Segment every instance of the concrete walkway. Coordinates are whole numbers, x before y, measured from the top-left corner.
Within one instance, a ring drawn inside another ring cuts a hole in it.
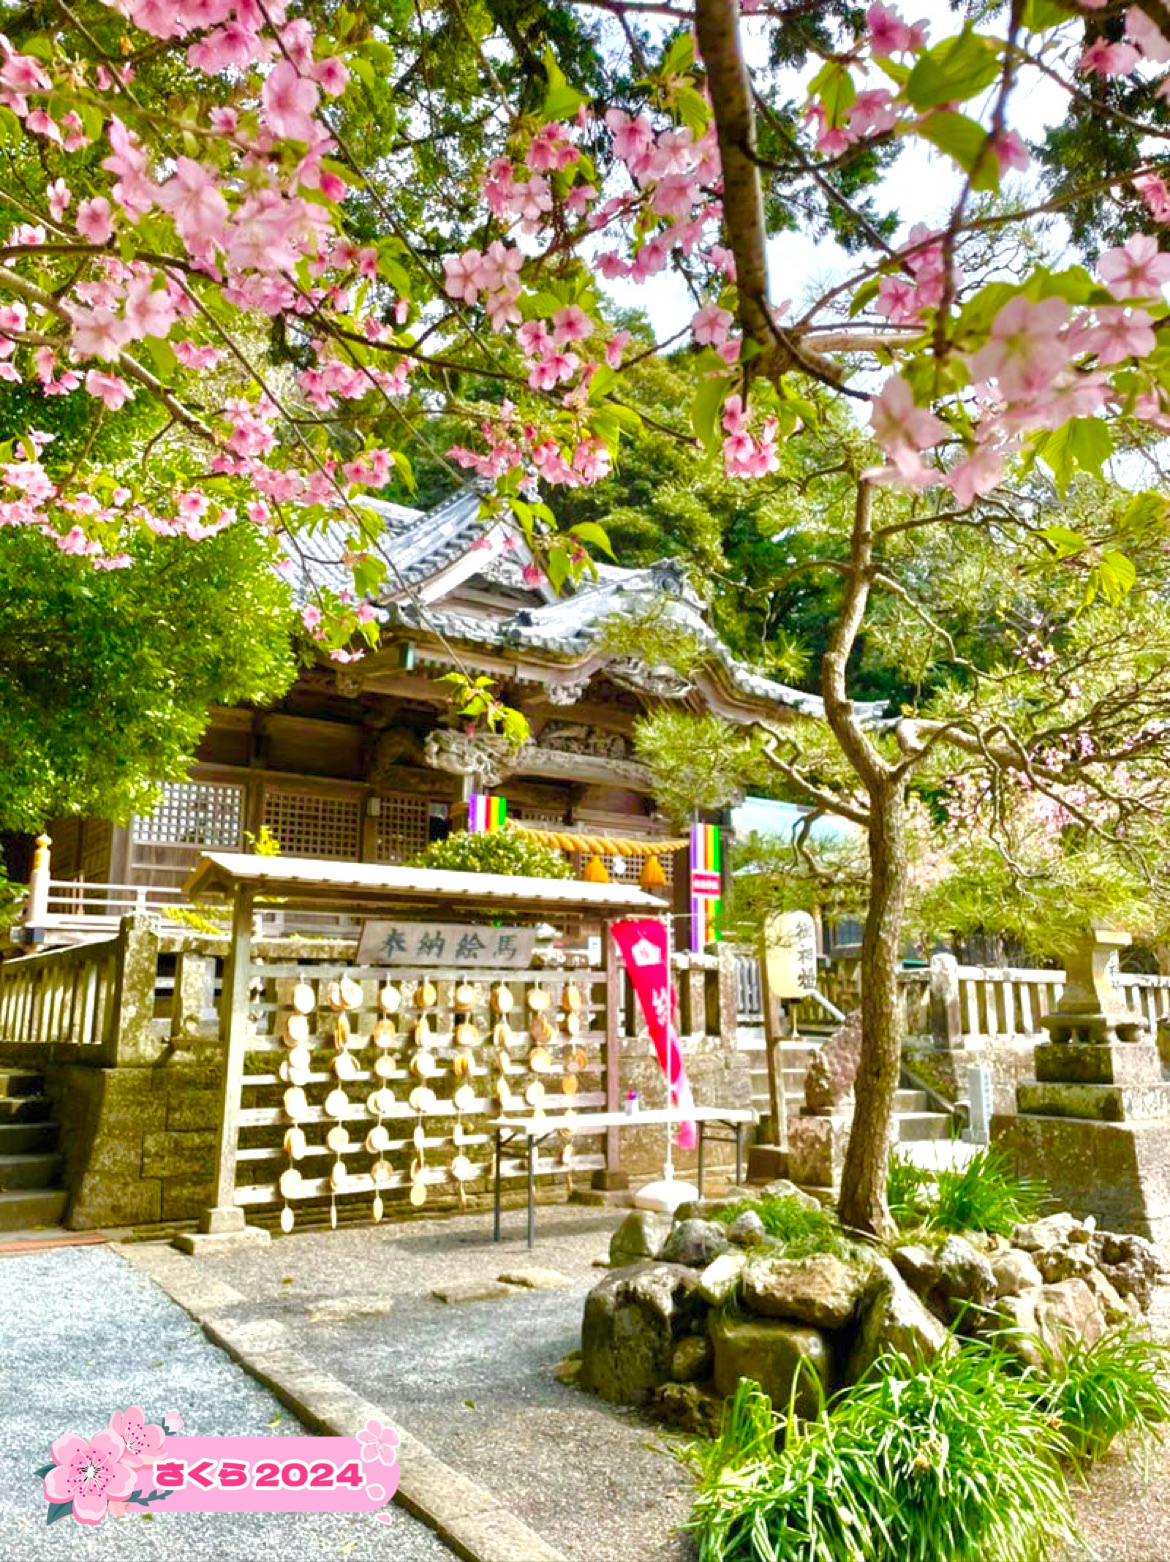
[[[336,1558],[351,1562],[450,1562],[453,1553],[428,1529],[395,1506],[392,1524],[376,1522],[370,1514],[171,1516],[150,1510],[88,1528],[67,1517],[47,1527],[45,1499],[33,1471],[48,1462],[50,1444],[67,1431],[91,1437],[108,1424],[111,1414],[139,1403],[151,1421],[177,1409],[188,1432],[215,1435],[294,1435],[308,1430],[210,1341],[190,1317],[111,1247],[69,1247],[47,1252],[33,1251],[0,1260],[0,1538],[0,1558],[7,1562],[41,1562],[110,1557],[135,1562],[252,1562],[265,1555],[291,1562]]]
[[[292,1234],[263,1249],[177,1263],[196,1267],[204,1282],[249,1299],[215,1308],[216,1327],[230,1330],[277,1323],[293,1349],[386,1410],[397,1425],[421,1439],[436,1457],[488,1491],[569,1562],[677,1562],[694,1554],[691,1542],[677,1533],[690,1507],[690,1478],[669,1450],[670,1436],[634,1411],[606,1405],[555,1377],[556,1363],[578,1347],[585,1294],[601,1275],[591,1260],[607,1256],[609,1236],[625,1211],[553,1205],[539,1210],[537,1247],[531,1255],[523,1242],[523,1212],[505,1213],[506,1242],[493,1244],[489,1216],[475,1215]],[[144,1246],[127,1250],[127,1257],[167,1283],[177,1274],[173,1252]],[[549,1289],[504,1286],[496,1277],[536,1269],[555,1269],[568,1283]],[[507,1562],[529,1562],[525,1555],[508,1553]]]

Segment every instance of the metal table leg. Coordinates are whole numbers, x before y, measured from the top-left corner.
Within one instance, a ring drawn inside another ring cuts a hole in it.
[[[501,1130],[497,1128],[495,1132],[495,1149],[494,1153],[495,1175],[494,1198],[494,1241],[499,1242],[501,1238],[501,1190],[502,1168],[502,1153]]]
[[[526,1141],[528,1149],[528,1186],[527,1229],[528,1247],[530,1251],[534,1246],[535,1224],[535,1163],[536,1143],[530,1134]]]
[[[706,1129],[706,1120],[700,1120],[698,1124],[698,1146],[697,1181],[699,1196],[703,1198],[704,1190],[705,1145]]]
[[[734,1126],[735,1138],[736,1172],[736,1186],[742,1186],[742,1142],[743,1124],[737,1121]]]

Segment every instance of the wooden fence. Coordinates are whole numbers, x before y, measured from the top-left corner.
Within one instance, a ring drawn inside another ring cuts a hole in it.
[[[116,1062],[120,978],[125,944],[119,935],[102,941],[56,950],[0,963],[0,1041],[8,1048],[39,1052],[51,1049],[55,1056],[73,1055],[76,1061],[107,1065]]]

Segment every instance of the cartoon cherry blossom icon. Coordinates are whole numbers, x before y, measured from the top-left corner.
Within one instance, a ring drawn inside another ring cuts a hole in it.
[[[116,1412],[111,1417],[108,1430],[122,1439],[126,1446],[121,1461],[135,1470],[152,1463],[160,1455],[166,1435],[160,1426],[145,1423],[143,1409],[138,1406],[132,1406],[123,1412]]]
[[[381,1462],[386,1465],[394,1465],[397,1460],[397,1448],[399,1441],[399,1433],[392,1428],[385,1426],[378,1419],[372,1418],[367,1421],[365,1428],[357,1432],[357,1438],[361,1446],[360,1458],[363,1463]]]
[[[52,1445],[51,1456],[55,1467],[44,1478],[44,1495],[50,1503],[72,1503],[73,1518],[79,1523],[92,1525],[101,1522],[111,1501],[123,1501],[132,1495],[137,1479],[137,1470],[124,1460],[125,1443],[119,1434],[106,1430],[89,1440],[75,1434],[66,1434]]]

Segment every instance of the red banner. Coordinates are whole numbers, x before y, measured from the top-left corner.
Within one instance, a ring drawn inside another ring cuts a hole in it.
[[[678,1144],[682,1149],[693,1149],[696,1142],[696,1125],[686,1116],[694,1103],[686,1077],[676,1025],[677,997],[669,975],[667,930],[665,922],[655,919],[640,919],[614,923],[611,930],[646,1020],[648,1031],[669,1086],[671,1103],[680,1113]]]

